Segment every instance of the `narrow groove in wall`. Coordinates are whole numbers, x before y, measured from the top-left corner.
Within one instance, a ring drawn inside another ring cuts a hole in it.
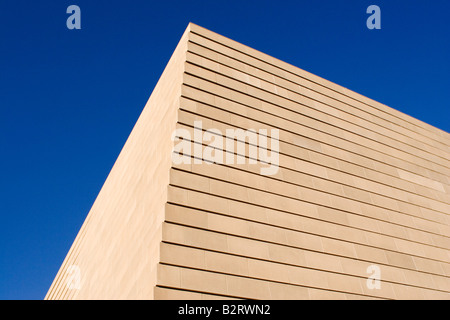
[[[210,273],[218,274],[235,277],[243,278],[265,282],[277,283],[282,285],[298,287],[303,288],[308,288],[317,290],[334,292],[339,293],[346,294],[350,294],[358,296],[373,298],[392,300],[392,299],[369,295],[337,290],[327,289],[322,288],[303,285],[299,285],[286,282],[271,280],[260,278],[233,274],[222,272],[214,271],[203,269],[188,267],[180,265],[166,263],[160,262],[161,265],[165,265],[184,269],[188,269],[205,272]],[[185,289],[188,290],[190,289]]]
[[[189,292],[201,294],[210,295],[214,296],[227,298],[251,300],[255,300],[257,299],[245,298],[237,296],[229,295],[224,295],[215,293],[211,293],[206,291],[201,291],[192,289],[188,289],[173,287],[165,285],[159,285],[159,284],[154,287],[156,287],[166,289],[168,289],[176,291]]]
[[[298,265],[290,263],[260,258],[248,256],[232,253],[226,252],[205,248],[192,246],[181,243],[174,242],[170,241],[163,241],[163,243],[174,245],[181,247],[185,247],[203,251],[213,252],[215,253],[234,256],[242,258],[256,260],[271,263],[288,266],[300,268],[317,271],[335,274],[357,278],[366,280],[368,277],[361,276],[359,275],[341,272],[322,269],[311,267],[304,265]],[[450,287],[448,291],[435,288],[427,287],[406,283],[393,281],[394,280],[379,280],[382,282],[390,283],[398,285],[414,287],[415,288],[423,289],[445,293],[450,293]],[[189,266],[184,266],[187,268],[192,268]]]
[[[198,230],[221,234],[223,235],[250,240],[258,242],[266,243],[290,248],[299,250],[303,250],[321,254],[329,255],[337,257],[349,259],[357,261],[366,262],[372,264],[376,263],[378,265],[386,266],[421,273],[448,278],[450,278],[450,276],[435,273],[421,270],[413,269],[407,267],[394,265],[381,262],[377,262],[364,259],[360,258],[356,258],[339,254],[327,252],[304,248],[286,244],[282,244],[268,240],[258,239],[246,236],[238,235],[220,231],[214,231],[196,226],[189,225],[181,223],[166,221],[165,223]]]

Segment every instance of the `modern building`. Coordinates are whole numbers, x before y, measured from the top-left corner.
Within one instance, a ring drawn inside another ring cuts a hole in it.
[[[45,299],[430,299],[450,299],[450,134],[338,85],[196,25],[189,24],[68,253]]]

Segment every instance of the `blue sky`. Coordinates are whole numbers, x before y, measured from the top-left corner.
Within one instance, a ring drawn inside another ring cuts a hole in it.
[[[301,1],[228,0],[224,1],[142,1],[99,1],[40,1],[2,0],[0,7],[0,160],[1,169],[0,190],[0,299],[43,299],[51,283],[150,94],[188,23],[192,22],[240,42],[381,102],[450,133],[450,0],[418,1],[381,0]],[[81,8],[81,30],[68,30],[66,8],[73,3]],[[381,30],[368,30],[366,9],[373,3],[381,8]]]

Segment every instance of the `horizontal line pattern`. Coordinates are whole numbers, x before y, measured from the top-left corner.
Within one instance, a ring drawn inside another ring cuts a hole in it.
[[[171,299],[191,297],[195,299],[224,298],[267,299],[450,299],[450,136],[444,132],[360,95],[192,24],[189,43],[177,126],[193,134],[194,121],[202,121],[204,130],[215,128],[225,132],[226,128],[280,129],[280,168],[275,176],[260,176],[260,165],[192,164],[173,165],[171,171],[155,297]],[[368,276],[367,267],[374,264],[381,268],[381,290],[369,289],[366,284]]]

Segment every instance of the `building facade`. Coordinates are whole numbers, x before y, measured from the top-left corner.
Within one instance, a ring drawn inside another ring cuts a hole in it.
[[[450,299],[450,134],[340,86],[196,25],[189,24],[88,215],[49,290],[45,299],[404,299]]]

